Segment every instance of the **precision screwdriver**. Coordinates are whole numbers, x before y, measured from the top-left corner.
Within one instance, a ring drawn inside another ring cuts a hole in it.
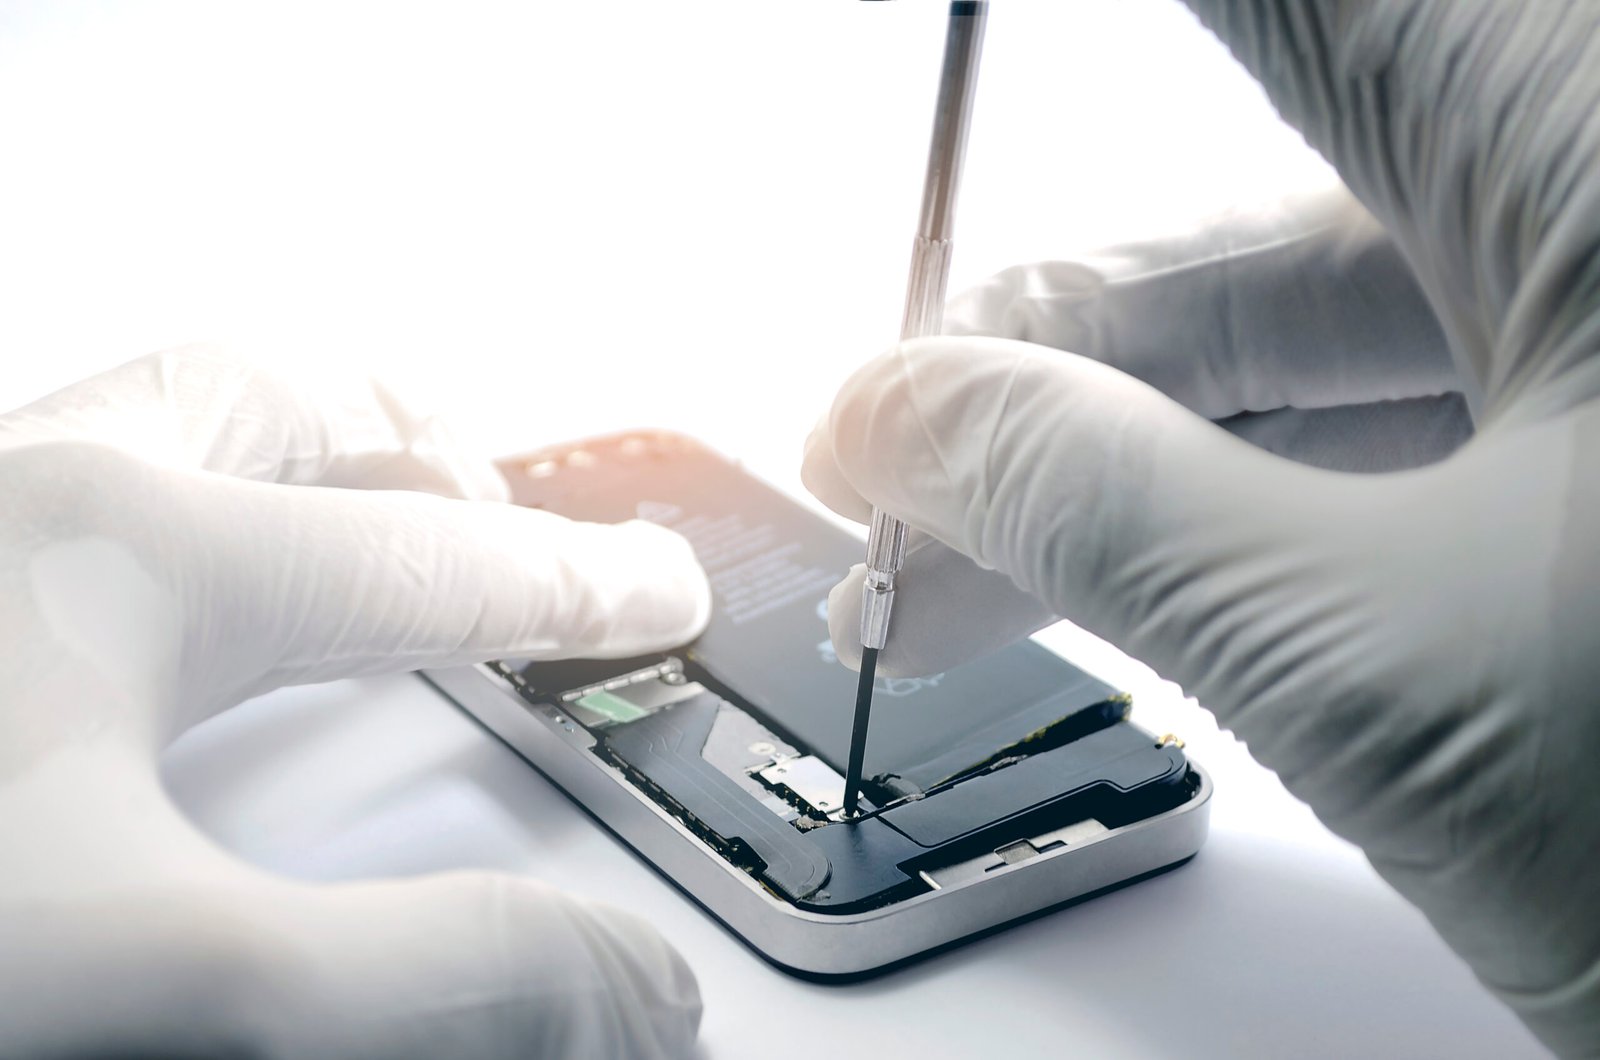
[[[964,156],[988,8],[987,0],[958,0],[951,5],[917,234],[914,240],[900,341],[940,333],[951,254],[955,201]],[[856,817],[878,656],[887,641],[897,577],[905,558],[907,526],[900,520],[874,507],[869,527],[860,629],[863,648],[844,794],[844,817]]]

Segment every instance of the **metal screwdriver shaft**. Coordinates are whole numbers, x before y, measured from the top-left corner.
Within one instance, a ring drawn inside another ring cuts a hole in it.
[[[950,260],[955,203],[971,114],[988,5],[986,1],[958,2],[951,5],[917,234],[914,241],[901,334],[901,341],[940,333]],[[863,649],[844,795],[845,817],[856,817],[878,654],[887,641],[897,575],[904,562],[907,527],[902,521],[874,508],[869,529],[860,631]]]

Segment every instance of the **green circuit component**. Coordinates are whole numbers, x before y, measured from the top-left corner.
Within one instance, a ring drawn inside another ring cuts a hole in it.
[[[647,716],[651,712],[613,693],[601,690],[581,697],[575,701],[574,705],[601,717],[609,724],[625,724]]]

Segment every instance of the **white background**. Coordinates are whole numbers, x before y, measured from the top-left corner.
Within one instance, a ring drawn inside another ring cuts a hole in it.
[[[9,406],[133,355],[196,338],[247,339],[280,358],[366,364],[429,395],[486,453],[641,423],[685,428],[792,489],[804,434],[848,370],[895,337],[942,32],[940,2],[832,0],[478,4],[40,3],[0,3],[0,406]],[[1212,842],[1190,867],[867,984],[845,988],[798,984],[761,964],[573,809],[519,761],[407,677],[278,693],[189,736],[168,763],[173,792],[219,840],[268,867],[320,880],[481,864],[540,876],[652,915],[698,967],[708,1003],[704,1039],[710,1055],[823,1056],[1050,1052],[1086,1056],[1525,1056],[1534,1047],[1409,909],[1178,692],[1104,647],[1061,630],[1077,655],[1137,693],[1137,721],[1181,734],[1218,779]],[[1222,50],[1171,0],[1004,0],[992,18],[960,212],[954,288],[1011,263],[1171,229],[1206,213],[1330,179]]]

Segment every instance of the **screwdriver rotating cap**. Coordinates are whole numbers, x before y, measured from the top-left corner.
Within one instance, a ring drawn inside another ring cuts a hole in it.
[[[886,643],[895,591],[896,575],[903,566],[906,548],[906,524],[880,511],[874,510],[867,543],[866,576],[863,589],[861,619],[861,642],[864,648],[881,649]]]

